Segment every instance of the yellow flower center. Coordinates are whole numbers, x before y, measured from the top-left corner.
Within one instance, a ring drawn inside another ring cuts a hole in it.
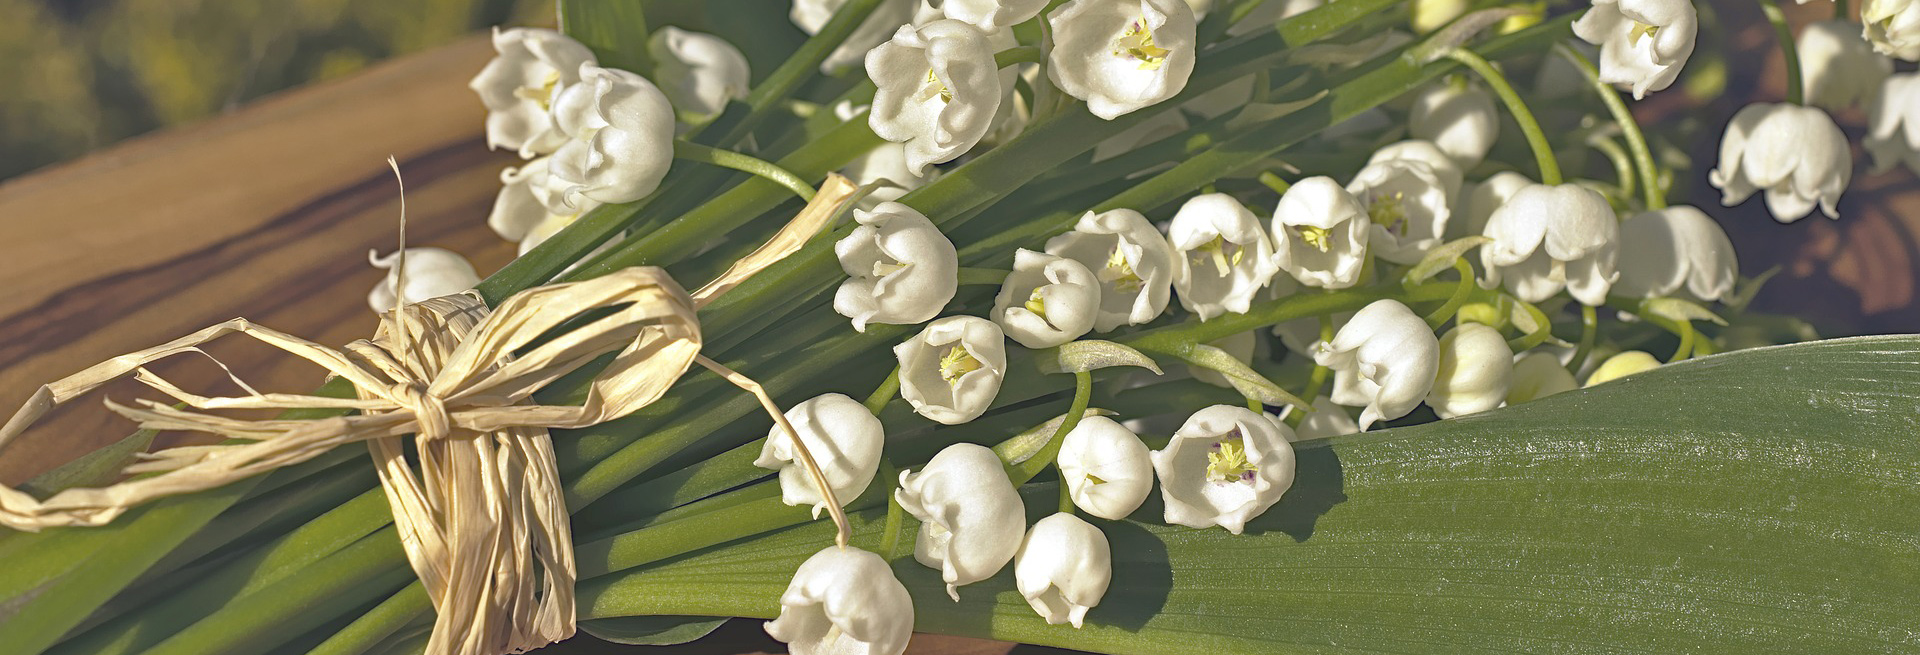
[[[1113,55],[1139,61],[1139,70],[1157,70],[1163,66],[1170,51],[1156,45],[1151,29],[1146,25],[1144,19],[1136,19],[1131,23],[1126,31],[1114,41]]]
[[[1390,194],[1375,194],[1368,204],[1368,212],[1370,220],[1374,223],[1384,226],[1391,232],[1399,234],[1404,226],[1407,217],[1404,205],[1404,193],[1397,192]]]
[[[1303,241],[1321,252],[1327,252],[1330,248],[1330,230],[1313,226],[1299,226],[1295,228]]]
[[[558,71],[550,71],[546,75],[542,84],[537,87],[522,87],[514,90],[514,94],[519,97],[536,102],[542,109],[549,110],[553,92],[560,80],[560,75]]]
[[[1203,263],[1210,259],[1216,268],[1220,277],[1227,277],[1230,273],[1231,268],[1240,264],[1244,257],[1245,248],[1237,244],[1225,242],[1223,236],[1216,236],[1215,238],[1196,249],[1191,257],[1195,264]]]
[[[955,345],[950,347],[939,363],[942,378],[950,384],[957,384],[958,380],[969,372],[981,369],[984,366],[961,345]]]
[[[1105,266],[1097,276],[1100,280],[1111,284],[1114,289],[1126,293],[1133,293],[1138,291],[1143,287],[1144,282],[1133,269],[1117,243],[1109,256]]]
[[[1031,293],[1024,305],[1025,308],[1038,316],[1043,320],[1048,319],[1045,304],[1040,288],[1036,288]]]
[[[1085,479],[1091,484],[1098,485],[1107,483],[1107,481],[1093,474],[1089,473],[1085,475]]]
[[[1640,39],[1645,38],[1652,39],[1661,27],[1634,21],[1630,34],[1630,44],[1637,45]]]
[[[1233,482],[1252,481],[1256,467],[1248,459],[1243,440],[1237,431],[1215,444],[1208,456],[1207,480],[1218,482]]]
[[[954,98],[952,91],[940,80],[933,69],[929,68],[918,98],[923,101],[930,99],[937,95],[942,102],[951,103]]]

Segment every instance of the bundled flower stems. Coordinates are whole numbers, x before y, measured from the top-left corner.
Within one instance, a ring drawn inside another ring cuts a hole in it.
[[[0,643],[8,653],[413,653],[495,655],[537,648],[585,630],[612,640],[660,644],[699,638],[722,616],[755,616],[794,653],[903,653],[915,628],[1002,594],[1026,602],[1016,620],[1055,643],[1111,652],[1165,652],[1108,593],[1144,583],[1136,530],[1181,530],[1223,553],[1277,530],[1271,517],[1306,473],[1297,443],[1496,412],[1719,352],[1811,337],[1793,321],[1747,311],[1761,280],[1741,277],[1730,238],[1706,208],[1667,204],[1674,170],[1628,107],[1680,80],[1705,24],[1688,0],[1600,0],[1578,8],[1393,0],[797,0],[748,21],[811,36],[780,62],[752,61],[728,35],[647,23],[638,3],[561,2],[561,31],[517,26],[493,32],[497,57],[474,77],[489,147],[518,153],[486,222],[522,255],[484,280],[457,252],[407,247],[371,260],[388,275],[368,296],[380,331],[339,349],[239,320],[113,359],[42,388],[0,434],[15,439],[46,409],[129,374],[164,398],[107,406],[148,431],[198,431],[227,439],[134,457],[104,450],[87,465],[127,477],[61,475],[0,493],[1,552],[18,572],[0,580]],[[1872,0],[1792,37],[1776,6],[1760,3],[1787,47],[1790,97],[1735,113],[1705,178],[1734,206],[1756,195],[1782,224],[1819,212],[1834,220],[1854,170],[1849,141],[1827,110],[1865,107],[1873,167],[1920,169],[1920,88],[1908,63],[1920,58],[1920,1]],[[203,397],[141,367],[234,332],[318,364],[332,380],[317,391]],[[774,534],[806,541],[782,579],[714,582],[697,602],[625,588]],[[1249,643],[1196,640],[1172,650],[1255,652]],[[241,420],[220,409],[289,409],[283,418]],[[1207,617],[1208,607],[1148,609]]]

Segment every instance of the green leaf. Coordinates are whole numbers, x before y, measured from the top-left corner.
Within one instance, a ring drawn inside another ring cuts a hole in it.
[[[1293,490],[1242,535],[1155,525],[1160,508],[1152,501],[1129,521],[1100,523],[1113,544],[1113,586],[1082,629],[1044,624],[1011,588],[1011,571],[960,589],[961,603],[946,600],[937,572],[903,557],[894,566],[916,599],[917,629],[1118,653],[1487,653],[1492,652],[1797,653],[1914,652],[1920,640],[1920,407],[1920,336],[1845,339],[1737,352],[1681,362],[1615,382],[1465,418],[1297,444],[1299,471]],[[591,616],[645,614],[769,616],[797,563],[830,542],[830,529],[813,524],[715,549],[621,577],[588,581],[581,604]],[[854,543],[865,548],[877,542],[878,514],[867,512]]]
[[[1192,365],[1211,370],[1222,375],[1237,393],[1267,405],[1292,405],[1306,407],[1310,405],[1266,378],[1248,365],[1222,349],[1204,344],[1195,344],[1178,355]]]
[[[590,635],[605,641],[628,645],[660,646],[681,644],[701,638],[712,632],[728,619],[724,618],[677,616],[637,616],[594,620],[581,622],[578,626]]]
[[[600,66],[625,70],[652,78],[652,64],[647,49],[649,30],[642,3],[634,0],[561,0],[557,6],[562,32],[587,46],[592,50]]]
[[[1037,365],[1043,373],[1062,373],[1089,372],[1103,368],[1122,366],[1132,366],[1146,369],[1158,375],[1163,373],[1153,360],[1132,347],[1105,340],[1080,340],[1067,343],[1057,347],[1039,351]]]
[[[106,485],[120,477],[122,469],[127,465],[136,453],[145,452],[158,432],[150,430],[138,430],[127,437],[115,443],[90,452],[83,456],[44,473],[21,485],[19,490],[43,498],[68,488]]]

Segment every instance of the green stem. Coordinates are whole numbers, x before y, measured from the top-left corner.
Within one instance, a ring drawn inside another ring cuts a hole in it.
[[[877,388],[867,397],[863,404],[870,412],[877,416],[881,413],[889,402],[896,396],[900,386],[900,370],[897,364]]]
[[[892,561],[898,556],[899,537],[904,521],[905,511],[894,494],[888,493],[888,505],[882,541],[877,551],[885,560]]]
[[[1578,51],[1563,43],[1555,47],[1560,55],[1571,63],[1579,70],[1599,96],[1620,128],[1635,162],[1640,176],[1640,188],[1647,208],[1657,210],[1667,206],[1659,175],[1658,169],[1642,130],[1618,90],[1600,80],[1596,65]]]
[[[798,176],[771,162],[733,151],[706,146],[686,141],[674,141],[674,158],[695,161],[748,173],[781,185],[807,201],[811,201],[816,193],[814,188]]]
[[[1588,144],[1600,152],[1613,166],[1621,196],[1622,202],[1631,202],[1632,196],[1636,195],[1638,187],[1638,173],[1631,155],[1621,146],[1611,138],[1604,135],[1596,134],[1588,139]]]
[[[1454,268],[1460,276],[1460,281],[1453,294],[1441,307],[1424,317],[1427,324],[1432,328],[1437,329],[1451,319],[1468,300],[1475,288],[1475,276],[1472,268],[1464,258],[1456,258]]]
[[[1053,467],[1063,438],[1079,424],[1091,402],[1092,392],[1092,376],[1090,372],[1076,371],[1075,376],[1074,396],[1069,409],[1061,423],[1050,437],[1047,443],[1031,456],[1017,464],[1008,465],[1008,475],[1016,486],[1029,481],[1049,466]]]
[[[958,271],[958,284],[964,286],[972,285],[991,286],[1001,286],[1010,272],[1002,269],[970,267],[960,267]]]
[[[1045,56],[1043,50],[1037,46],[1017,46],[995,53],[995,66],[1002,68],[1023,63],[1038,63],[1044,60]]]
[[[1569,370],[1576,371],[1580,370],[1589,356],[1595,344],[1598,326],[1597,321],[1597,312],[1596,307],[1582,303],[1582,335],[1575,352],[1568,366]]]
[[[1801,63],[1797,53],[1797,46],[1790,25],[1778,5],[1770,0],[1757,0],[1763,13],[1774,28],[1785,63],[1787,79],[1787,101],[1797,105],[1805,105]]]
[[[1332,371],[1328,367],[1316,363],[1309,377],[1309,382],[1300,398],[1310,403],[1316,402]],[[1288,413],[1284,420],[1290,428],[1297,428],[1305,419],[1307,414],[1314,410],[1310,405],[1305,407],[1296,407]],[[1335,335],[1331,313],[1319,316],[1320,341],[1331,342]]]
[[[1284,196],[1286,192],[1290,189],[1291,184],[1270,171],[1263,171],[1258,177],[1258,181],[1276,193]]]
[[[1507,341],[1514,353],[1522,353],[1542,344],[1551,336],[1551,320],[1534,304],[1509,296],[1507,297],[1522,308],[1535,323],[1535,328],[1524,335]]]
[[[1531,111],[1501,72],[1482,56],[1470,50],[1456,47],[1446,50],[1444,56],[1462,64],[1476,72],[1491,87],[1506,106],[1525,136],[1535,156],[1539,171],[1541,182],[1548,185],[1562,184],[1562,177],[1556,158],[1544,133]]]
[[[1073,515],[1076,510],[1076,506],[1072,498],[1070,488],[1063,476],[1057,483],[1059,493],[1058,504],[1058,512],[1064,514]]]

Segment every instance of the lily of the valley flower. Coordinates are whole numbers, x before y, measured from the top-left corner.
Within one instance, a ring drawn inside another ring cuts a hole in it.
[[[1091,113],[1108,120],[1169,99],[1183,90],[1194,67],[1197,26],[1193,11],[1183,0],[1070,0],[1047,15],[1054,41],[1047,72],[1054,85],[1070,96],[1086,101]]]
[[[1045,252],[1078,261],[1092,271],[1100,284],[1100,307],[1094,323],[1095,331],[1106,332],[1123,325],[1135,325],[1151,321],[1163,313],[1169,301],[1174,268],[1173,254],[1165,239],[1139,212],[1128,209],[1117,209],[1100,213],[1088,212],[1081,217],[1073,230],[1050,239],[1045,245]]]
[[[937,20],[921,26],[902,25],[890,40],[867,53],[866,69],[877,88],[868,121],[875,134],[890,141],[905,142],[909,170],[920,175],[928,165],[950,161],[977,145],[990,127],[1003,99],[1002,83],[986,35],[972,25],[954,20]]]
[[[787,644],[792,655],[898,655],[905,651],[913,630],[914,612],[911,596],[882,557],[866,550],[828,546],[802,563],[780,600],[780,616],[764,625],[768,635]]]
[[[1778,222],[1791,223],[1811,213],[1816,205],[1830,218],[1838,218],[1836,206],[1852,176],[1852,160],[1847,138],[1826,112],[1816,108],[1787,104],[1753,103],[1739,110],[1732,118],[1721,143],[1719,165],[1709,173],[1709,182],[1723,191],[1723,205],[1737,205],[1763,189],[1768,209]]]
[[[1920,175],[1920,73],[1906,73],[1889,76],[1869,112],[1869,132],[1861,142],[1872,157],[1874,172],[1883,172],[1902,162],[1916,175]]]
[[[1805,26],[1798,37],[1798,53],[1804,78],[1805,98],[1808,104],[1833,110],[1864,104],[1877,94],[1883,81],[1893,69],[1889,59],[1874,52],[1853,23],[1841,20],[1815,21]]]
[[[843,506],[858,496],[871,482],[876,472],[885,438],[883,425],[864,405],[843,394],[829,393],[801,402],[784,413],[823,474],[837,501]],[[810,505],[816,518],[827,505],[810,473],[799,458],[791,438],[781,427],[775,426],[769,433],[754,466],[778,471],[783,500],[789,506]]]
[[[1228,312],[1245,313],[1259,290],[1266,286],[1278,269],[1270,240],[1254,214],[1229,195],[1213,192],[1188,199],[1170,222],[1167,239],[1174,253],[1173,284],[1183,306],[1205,320]]]
[[[1376,153],[1374,160],[1361,169],[1347,185],[1347,190],[1365,206],[1372,225],[1369,247],[1377,256],[1395,263],[1410,264],[1418,262],[1426,252],[1442,241],[1451,212],[1451,202],[1461,183],[1458,167],[1435,146],[1424,156],[1397,156],[1419,154],[1423,151],[1403,148],[1390,151],[1384,157]]]
[[[999,391],[1006,368],[1004,336],[999,326],[985,319],[969,316],[952,316],[932,322],[918,335],[894,348],[900,369],[901,394],[920,415],[940,423],[954,425],[971,421],[986,411]]]
[[[1359,200],[1330,177],[1318,176],[1303,179],[1293,184],[1280,199],[1273,218],[1272,229],[1278,266],[1302,284],[1313,287],[1339,289],[1350,287],[1357,283],[1366,262],[1372,223],[1366,209]]]
[[[946,0],[941,6],[946,17],[969,23],[989,32],[1013,26],[1033,18],[1048,4],[1046,0]]]
[[[582,198],[577,210],[562,207],[552,195],[548,180],[548,158],[540,158],[528,162],[521,167],[504,169],[501,176],[502,187],[488,220],[489,226],[504,239],[516,242],[520,254],[524,254],[575,220],[582,214],[599,206],[598,201]]]
[[[1863,35],[1873,46],[1875,50],[1889,56],[1909,61],[1920,61],[1920,0],[1865,0],[1860,7],[1860,17],[1863,24]]]
[[[1650,354],[1643,351],[1626,351],[1610,357],[1602,363],[1589,375],[1584,387],[1592,387],[1612,380],[1661,367],[1661,362]]]
[[[1291,438],[1294,442],[1360,433],[1361,429],[1348,413],[1328,396],[1322,395],[1315,399],[1312,412],[1306,414],[1295,429]],[[1288,405],[1275,420],[1285,419],[1298,408]]]
[[[487,108],[486,130],[489,149],[510,148],[526,158],[553,152],[565,142],[564,136],[556,132],[550,109],[559,90],[578,82],[582,63],[592,63],[597,60],[586,46],[554,30],[533,28],[495,29],[491,39],[498,53],[469,84]]]
[[[1478,323],[1461,323],[1438,341],[1440,355],[1438,373],[1426,401],[1440,418],[1450,418],[1494,409],[1504,402],[1509,391],[1513,366],[1513,352],[1498,330]]]
[[[665,25],[648,39],[648,52],[657,63],[656,76],[661,82],[661,90],[677,110],[705,116],[721,113],[729,99],[746,99],[750,86],[750,67],[744,55],[728,41],[711,34],[688,31]]]
[[[1040,520],[1032,527],[1018,553],[1015,564],[1016,587],[1032,608],[1050,624],[1070,623],[1076,628],[1082,627],[1086,613],[1100,602],[1106,592],[1112,578],[1112,560],[1110,542],[1099,528],[1069,513],[1056,513]]]
[[[1247,522],[1268,510],[1291,487],[1295,476],[1295,459],[1290,437],[1290,429],[1244,407],[1218,404],[1196,412],[1176,431],[1165,449],[1150,454],[1160,481],[1166,523],[1200,529],[1217,525],[1234,534],[1241,534]]]
[[[831,74],[842,68],[860,63],[870,49],[886,41],[902,25],[911,22],[918,4],[917,0],[881,0],[875,8],[821,64],[820,72]],[[788,17],[794,25],[810,36],[816,34],[848,0],[793,0]]]
[[[1738,277],[1738,267],[1733,245],[1723,229],[1698,208],[1680,205],[1639,213],[1621,224],[1620,277],[1613,287],[1612,293],[1636,298],[1673,297],[1699,301],[1725,300],[1731,296]]]
[[[864,155],[855,158],[841,169],[841,173],[860,186],[878,183],[880,184],[860,200],[860,208],[871,210],[882,202],[893,201],[939,177],[940,169],[930,167],[924,171],[924,175],[914,173],[908,166],[905,143],[884,142]],[[865,105],[856,106],[847,101],[841,101],[832,107],[836,117],[843,121],[853,120],[870,109]]]
[[[1518,355],[1514,363],[1510,387],[1506,401],[1508,405],[1516,405],[1575,389],[1579,386],[1573,376],[1554,355],[1536,350]]]
[[[1515,192],[1535,182],[1523,174],[1511,171],[1501,171],[1474,185],[1465,193],[1464,210],[1455,214],[1455,220],[1450,222],[1447,235],[1449,239],[1483,235],[1488,220],[1495,211],[1509,200]]]
[[[1092,329],[1100,304],[1100,282],[1086,266],[1075,260],[1018,248],[1013,268],[996,296],[991,315],[1009,337],[1026,347],[1036,349],[1052,347],[1074,340]]]
[[[1483,159],[1499,135],[1499,117],[1492,94],[1474,85],[1444,82],[1428,86],[1416,95],[1410,110],[1408,131],[1413,138],[1431,142],[1453,159],[1463,169],[1472,168]]]
[[[903,508],[921,522],[915,549],[915,559],[924,565],[941,570],[950,598],[958,600],[957,587],[983,580],[997,573],[1020,550],[1026,526],[1023,503],[997,456],[985,446],[959,442],[940,451],[919,472],[903,471],[895,498]]]
[[[855,209],[854,217],[859,226],[835,244],[835,252],[849,279],[841,284],[834,299],[834,311],[852,319],[855,329],[863,332],[867,323],[914,324],[933,319],[957,292],[958,259],[954,245],[926,217],[910,207],[894,202],[883,202],[872,211]]]
[[[577,211],[589,200],[599,203],[620,203],[638,200],[655,191],[673,161],[674,111],[664,95],[648,80],[630,72],[585,64],[579,69],[580,81],[561,90],[553,103],[555,125],[566,138],[549,160],[548,189],[558,206]]]
[[[1577,185],[1535,185],[1520,189],[1488,219],[1485,235],[1493,240],[1479,250],[1486,275],[1482,284],[1489,289],[1502,284],[1522,301],[1538,303],[1565,289],[1576,299],[1588,305],[1602,305],[1617,274],[1616,263],[1619,251],[1618,220],[1605,198],[1596,191]]]
[[[1364,430],[1377,421],[1399,418],[1410,412],[1429,395],[1439,368],[1439,343],[1424,320],[1398,301],[1386,299],[1373,302],[1359,311],[1336,334],[1332,342],[1320,342],[1312,349],[1315,362],[1332,370],[1336,374],[1332,400],[1342,405],[1364,407],[1358,424]]]
[[[1137,509],[1152,490],[1153,472],[1148,448],[1133,432],[1114,420],[1103,416],[1089,416],[1082,419],[1062,440],[1057,459],[1061,477],[1075,506],[1097,517],[1112,520],[1122,519]]]
[[[1573,24],[1573,32],[1582,39],[1600,47],[1599,76],[1603,82],[1630,89],[1636,99],[1642,99],[1647,92],[1663,90],[1675,80],[1693,51],[1698,30],[1696,10],[1689,0],[1594,0],[1591,9]]]
[[[402,267],[398,250],[382,258],[371,251],[368,259],[374,267],[387,270],[387,275],[368,295],[369,306],[377,313],[394,310],[396,293],[404,304],[413,304],[429,299],[461,292],[474,287],[480,280],[473,266],[461,255],[441,248],[419,247],[406,249],[404,267],[404,289],[399,289]]]

